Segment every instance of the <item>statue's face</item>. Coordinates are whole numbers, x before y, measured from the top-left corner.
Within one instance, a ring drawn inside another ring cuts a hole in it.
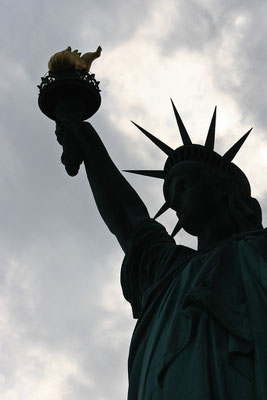
[[[203,174],[204,169],[207,170],[207,166],[205,164],[198,162],[187,161],[177,164],[171,171],[168,180],[167,200],[171,208],[176,211],[176,213],[183,228],[189,233],[197,237],[205,225],[214,217],[217,212],[220,212],[222,201],[225,201],[225,194],[223,197],[218,185],[215,185],[213,181],[209,179],[207,171]]]

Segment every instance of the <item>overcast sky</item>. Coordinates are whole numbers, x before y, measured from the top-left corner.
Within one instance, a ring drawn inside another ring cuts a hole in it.
[[[69,178],[60,162],[61,149],[54,136],[54,123],[40,112],[37,102],[40,79],[47,71],[47,62],[51,55],[69,46],[82,52],[93,51],[101,44],[103,50],[102,55],[91,67],[101,83],[102,106],[91,121],[103,140],[111,156],[120,169],[161,169],[166,157],[129,122],[133,120],[173,147],[181,145],[169,98],[173,98],[194,143],[204,143],[214,106],[218,106],[216,149],[221,155],[253,125],[253,131],[235,161],[246,173],[251,183],[253,195],[261,202],[265,219],[267,208],[267,146],[266,125],[267,27],[266,23],[267,3],[262,0],[144,0],[75,0],[0,0],[1,63],[0,84],[0,153],[1,209],[0,296],[0,400],[124,400],[127,392],[127,359],[130,340],[135,323],[129,306],[122,296],[119,278],[123,252],[98,215],[83,168],[77,177]],[[128,179],[145,202],[152,216],[163,203],[162,183],[152,179],[130,175]],[[171,211],[160,219],[170,232],[175,224],[175,216]],[[180,232],[175,241],[195,246],[195,240]]]

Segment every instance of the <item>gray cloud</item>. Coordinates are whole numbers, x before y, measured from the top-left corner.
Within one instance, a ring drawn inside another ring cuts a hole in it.
[[[165,54],[173,51],[178,48],[184,48],[191,51],[201,51],[212,42],[221,34],[220,27],[216,23],[215,17],[212,11],[202,2],[191,0],[189,1],[180,1],[176,8],[174,19],[175,22],[172,27],[168,36],[164,38],[162,45],[162,49]],[[219,6],[215,5],[216,9]]]
[[[265,20],[266,8],[266,3],[262,1],[257,2],[257,6],[249,1],[201,2],[191,1],[180,1],[175,15],[176,24],[161,44],[163,53],[173,52],[177,49],[182,48],[208,55],[213,71],[213,79],[214,85],[220,88],[224,93],[228,92],[231,96],[240,106],[244,113],[249,115],[255,125],[264,130],[266,123],[265,105],[266,101],[266,78],[267,52],[265,44],[266,26]],[[222,51],[220,58],[217,57],[220,50]],[[229,66],[228,58],[231,58],[231,65]],[[226,38],[229,43],[225,45]]]
[[[0,153],[1,179],[0,282],[0,338],[3,350],[0,363],[0,395],[3,400],[9,399],[11,391],[14,399],[32,400],[31,387],[53,385],[55,400],[109,399],[125,399],[127,383],[127,355],[130,338],[135,322],[131,318],[131,311],[122,296],[119,284],[119,268],[123,255],[116,241],[100,219],[82,167],[77,178],[68,178],[60,161],[61,150],[54,136],[54,123],[42,115],[37,104],[37,84],[44,73],[49,56],[69,44],[84,51],[91,51],[100,43],[107,52],[134,38],[139,29],[149,26],[151,14],[161,2],[115,1],[110,2],[64,1],[28,2],[3,2],[1,14],[1,48],[0,107],[1,111],[0,128],[1,142]],[[233,96],[244,111],[251,113],[251,117],[261,127],[265,126],[264,98],[265,50],[264,3],[251,7],[249,2],[214,2],[214,8],[198,2],[178,1],[176,24],[170,30],[169,37],[154,46],[168,57],[180,46],[190,52],[205,51],[213,65],[214,84]],[[111,121],[112,99],[104,104],[92,121],[120,169],[149,167],[146,163],[162,163],[162,156],[141,135],[137,146]],[[239,41],[240,48],[235,50],[233,57],[240,79],[237,84],[225,66],[216,64],[216,49],[232,25],[235,17],[241,12],[248,13],[251,23]],[[129,176],[129,180],[147,203],[152,215],[162,203],[161,183],[138,177]],[[147,147],[147,160],[140,157],[138,145]],[[161,220],[172,228],[173,216],[169,213]],[[109,87],[105,76],[101,84],[104,99]],[[78,372],[73,372],[69,364],[77,366]],[[54,380],[48,376],[50,369],[54,371]],[[267,207],[267,199],[263,195],[262,204]],[[38,400],[45,400],[45,394],[39,394]],[[122,117],[116,109],[118,120]],[[182,235],[181,240],[191,240]]]

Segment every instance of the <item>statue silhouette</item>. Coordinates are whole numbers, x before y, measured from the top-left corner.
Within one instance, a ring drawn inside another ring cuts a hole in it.
[[[137,125],[140,130],[168,156],[164,169],[155,171],[128,171],[163,179],[165,202],[157,216],[169,208],[175,210],[179,220],[172,235],[168,234],[163,226],[150,217],[146,208],[139,196],[115,166],[94,128],[87,122],[74,121],[66,117],[57,122],[57,134],[60,142],[70,143],[66,157],[79,154],[84,163],[89,182],[99,211],[110,231],[115,235],[126,254],[122,265],[121,282],[124,296],[131,304],[134,318],[138,319],[132,338],[129,355],[129,400],[267,400],[267,235],[261,224],[261,210],[257,201],[251,197],[250,186],[246,176],[232,161],[250,132],[245,135],[221,157],[214,150],[216,108],[213,115],[205,145],[193,144],[173,103],[173,108],[184,145],[174,150]],[[175,244],[173,237],[181,227],[198,238],[198,250]]]

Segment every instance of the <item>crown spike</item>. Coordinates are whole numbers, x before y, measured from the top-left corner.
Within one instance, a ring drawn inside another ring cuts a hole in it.
[[[240,149],[250,133],[253,128],[251,128],[248,132],[239,139],[226,153],[222,156],[225,161],[231,162],[234,158]]]
[[[156,214],[153,219],[156,219],[160,216],[170,208],[168,204],[165,202],[158,212]]]
[[[217,107],[215,107],[215,108],[210,125],[206,140],[205,145],[205,147],[209,150],[213,151],[214,147],[215,140],[215,136],[216,118],[216,113]]]
[[[181,230],[182,226],[180,222],[181,221],[178,221],[171,235],[172,238]]]
[[[171,98],[171,101],[175,116],[180,133],[182,140],[184,145],[192,145],[192,143],[188,133],[177,110]]]
[[[165,172],[161,170],[123,170],[124,172],[136,174],[146,176],[162,179],[165,179]]]
[[[172,156],[174,152],[174,150],[167,145],[151,134],[134,122],[132,120],[131,122],[143,133],[155,144],[166,154],[169,156]]]

